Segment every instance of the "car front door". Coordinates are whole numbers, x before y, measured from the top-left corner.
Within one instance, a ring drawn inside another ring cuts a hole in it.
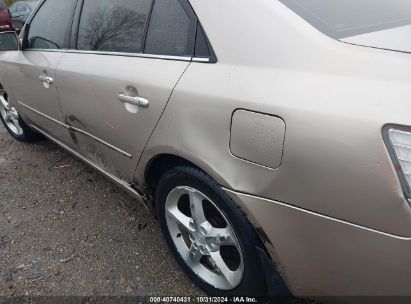
[[[42,131],[64,143],[70,143],[70,137],[63,125],[64,121],[59,104],[56,87],[58,83],[56,76],[56,69],[58,64],[64,56],[68,44],[70,31],[77,0],[44,0],[23,34],[25,40],[22,52],[11,52],[6,54],[7,69],[9,80],[14,92],[17,107],[19,112],[25,119],[28,124],[33,125]]]
[[[177,0],[116,0],[84,0],[78,23],[73,28],[72,43],[73,49],[67,53],[59,64],[57,75],[59,82],[58,90],[61,106],[67,123],[74,132],[73,143],[80,154],[105,171],[127,182],[131,182],[140,156],[164,109],[176,84],[190,63],[193,54],[196,23],[195,17]]]

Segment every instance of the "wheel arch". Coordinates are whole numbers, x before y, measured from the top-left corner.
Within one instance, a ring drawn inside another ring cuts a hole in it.
[[[165,172],[177,166],[188,166],[196,168],[204,172],[216,181],[231,198],[241,209],[247,216],[248,219],[255,228],[263,241],[266,241],[265,233],[259,228],[258,222],[251,211],[236,197],[226,190],[233,190],[228,181],[218,174],[213,168],[196,156],[189,153],[186,153],[182,150],[175,150],[162,147],[161,151],[156,149],[156,153],[145,154],[140,161],[135,176],[136,183],[144,187],[149,195],[155,191],[156,184]],[[152,201],[153,207],[155,210],[154,200]]]
[[[150,193],[155,192],[156,184],[164,173],[169,170],[176,167],[183,166],[193,167],[204,172],[216,181],[223,189],[232,200],[235,205],[239,206],[255,230],[261,241],[261,247],[256,247],[260,259],[260,263],[265,267],[263,274],[265,278],[269,294],[273,296],[291,296],[284,279],[284,275],[278,262],[280,260],[274,245],[269,240],[265,232],[258,224],[251,211],[241,201],[237,196],[233,196],[227,188],[226,183],[215,171],[203,162],[195,158],[184,155],[173,153],[160,153],[147,158],[144,162],[144,169],[140,169],[143,173],[145,185]],[[156,209],[154,198],[152,204],[153,209]]]
[[[228,183],[220,176],[209,166],[204,162],[190,155],[176,153],[170,152],[162,152],[164,153],[159,153],[147,158],[144,162],[144,165],[139,165],[140,169],[140,174],[136,176],[140,175],[140,179],[137,177],[137,180],[148,188],[151,189],[155,188],[156,184],[163,173],[175,167],[180,166],[188,166],[196,168],[202,171],[210,176],[220,185],[224,187],[228,187]]]

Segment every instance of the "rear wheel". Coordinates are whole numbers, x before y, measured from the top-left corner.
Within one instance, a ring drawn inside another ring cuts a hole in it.
[[[0,86],[0,118],[8,132],[16,139],[20,141],[26,142],[35,140],[40,137],[38,133],[36,133],[29,128],[20,117],[15,107],[14,107],[9,103],[8,96],[7,92]]]
[[[158,208],[161,225],[168,244],[179,263],[195,283],[207,293],[211,295],[227,296],[236,295],[264,295],[266,291],[264,275],[256,249],[261,243],[256,233],[246,217],[214,180],[200,170],[189,167],[179,167],[169,171],[161,178],[156,191],[156,201]]]

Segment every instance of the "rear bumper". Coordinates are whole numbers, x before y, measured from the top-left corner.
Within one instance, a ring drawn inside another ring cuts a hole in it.
[[[296,296],[407,296],[411,296],[411,238],[402,237],[385,233],[311,212],[282,203],[257,197],[226,190],[229,195],[244,209],[266,243],[271,255],[275,261],[280,266],[283,277],[290,291]]]

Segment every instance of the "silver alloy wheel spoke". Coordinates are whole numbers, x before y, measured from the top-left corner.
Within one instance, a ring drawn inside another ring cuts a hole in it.
[[[187,186],[179,186],[170,191],[166,199],[165,208],[167,226],[171,237],[177,250],[181,257],[194,273],[206,282],[216,288],[223,290],[228,290],[236,288],[242,281],[244,270],[244,265],[242,249],[235,231],[221,209],[202,193],[195,189]],[[231,246],[230,255],[225,262],[225,252],[220,250],[222,246]],[[218,228],[213,226],[211,222],[217,221],[221,224],[222,218],[225,222],[225,228]],[[204,200],[210,205],[212,210],[207,209],[207,218],[204,209]],[[189,208],[191,212],[191,218],[187,213]],[[214,220],[209,222],[208,217]],[[237,253],[233,255],[233,249]]]
[[[2,107],[6,110],[8,110],[9,105],[5,98],[4,97],[4,91],[2,94],[0,91],[0,102]]]
[[[23,133],[23,131],[19,123],[18,118],[16,118],[11,115],[10,118],[10,122],[14,125],[15,129],[15,133],[18,135],[22,135]]]
[[[213,227],[209,232],[207,236],[211,238],[219,239],[218,240],[218,241],[221,246],[225,245],[228,246],[230,245],[235,246],[239,246],[236,240],[234,233],[230,227],[222,228],[215,228]]]
[[[10,114],[7,112],[6,111],[3,118],[6,123],[9,123],[11,118]]]
[[[188,217],[178,210],[178,208],[174,208],[166,211],[167,212],[167,216],[171,218],[177,223],[183,227],[188,231],[193,231],[192,224],[192,219],[189,217]]]
[[[19,120],[19,116],[15,108],[10,106],[8,102],[5,97],[5,92],[4,90],[0,90],[0,114],[2,117],[8,129],[14,134],[18,136],[24,135],[23,134],[23,130],[20,125]]]
[[[236,287],[236,282],[238,282],[238,277],[242,275],[242,271],[241,267],[235,271],[230,270],[227,265],[226,263],[221,256],[220,252],[213,252],[209,254],[211,258],[215,264],[218,270],[225,280],[226,284],[227,283],[228,287],[232,288]]]
[[[204,213],[203,204],[203,197],[201,196],[196,192],[188,191],[189,198],[190,202],[190,207],[193,220],[195,225],[198,227],[207,221]]]
[[[199,263],[204,254],[203,254],[198,246],[193,242],[191,245],[190,250],[190,257],[193,263]]]

